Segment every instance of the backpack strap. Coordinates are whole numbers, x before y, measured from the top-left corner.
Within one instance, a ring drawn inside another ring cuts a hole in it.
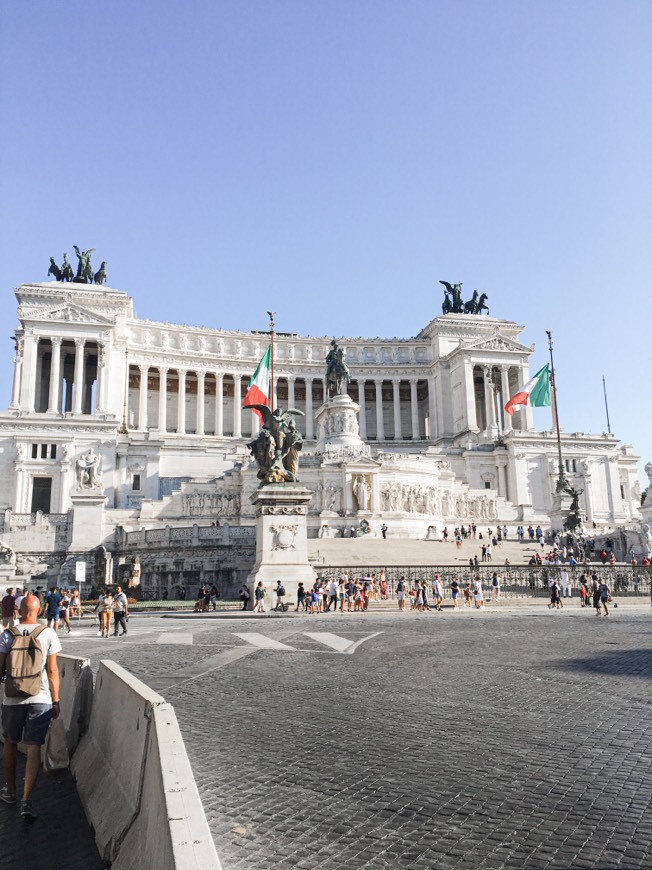
[[[36,639],[47,627],[48,626],[42,625],[38,625],[31,633],[31,637]]]
[[[14,626],[11,627],[7,629],[14,639],[18,638],[18,637],[22,636],[22,633],[18,627]]]

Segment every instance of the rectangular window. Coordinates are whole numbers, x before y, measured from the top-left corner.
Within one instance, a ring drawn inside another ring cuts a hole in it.
[[[485,481],[485,489],[491,489],[491,485],[490,481]]]
[[[40,511],[44,513],[49,513],[51,508],[52,477],[34,477],[32,483],[32,488],[31,511],[33,513]]]
[[[32,459],[37,459],[38,457],[38,444],[32,444],[32,454],[31,452]]]
[[[51,444],[53,445],[50,445],[50,458],[52,459],[56,459],[57,453],[57,447],[55,444]]]
[[[47,459],[48,448],[47,444],[42,444],[41,447],[41,458],[46,459]]]
[[[625,499],[625,495],[624,486],[621,483],[620,487],[621,497],[623,499]]]
[[[140,491],[141,487],[141,474],[134,474],[132,480],[132,491]]]

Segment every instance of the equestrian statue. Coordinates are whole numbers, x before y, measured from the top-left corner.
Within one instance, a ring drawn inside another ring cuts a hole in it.
[[[331,342],[331,348],[328,353],[326,359],[326,380],[327,390],[329,395],[342,395],[345,391],[346,385],[350,379],[350,371],[346,362],[346,352],[344,348],[339,346],[334,338]]]

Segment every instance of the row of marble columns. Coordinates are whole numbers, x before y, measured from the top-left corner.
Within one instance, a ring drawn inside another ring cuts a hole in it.
[[[54,414],[69,412],[79,415],[83,413],[101,413],[105,408],[104,345],[96,340],[88,341],[82,338],[67,339],[62,337],[53,337],[49,339],[30,338],[28,382],[23,385],[23,350],[18,348],[14,361],[15,367],[10,408],[24,407],[31,412],[35,411],[41,384],[37,382],[45,354],[51,352],[51,357],[47,397],[47,413]],[[97,353],[96,394],[95,409],[91,407],[92,384],[94,380],[89,369],[89,357]],[[71,378],[63,375],[62,357],[73,352],[74,344],[74,369]],[[72,389],[72,401],[64,399],[64,386],[67,396]]]
[[[194,433],[201,436],[206,434],[206,416],[205,385],[208,372],[160,367],[152,367],[147,364],[139,364],[138,413],[137,430],[146,431],[151,428],[164,432],[168,430],[167,407],[167,378],[170,371],[176,372],[178,379],[178,392],[176,430],[177,434],[187,434],[186,405],[186,378],[191,373],[197,378],[197,399],[194,424]],[[238,373],[209,372],[215,379],[215,390],[216,396],[212,431],[217,436],[224,436],[224,379],[226,375],[233,379],[234,408],[239,404],[237,400],[242,394],[243,375]],[[323,378],[301,377],[305,384],[305,437],[310,440],[314,438],[313,386],[315,382],[321,385],[321,395],[326,396],[326,385]],[[410,382],[410,433],[412,440],[418,440],[427,433],[421,431],[418,396],[418,380],[413,378]],[[384,379],[374,379],[376,412],[376,441],[386,440],[384,420],[383,395]],[[159,379],[158,404],[158,418],[155,426],[150,424],[148,412],[148,382],[150,371],[158,371]],[[393,440],[402,440],[407,433],[403,431],[401,414],[400,379],[393,379]],[[360,406],[360,434],[363,439],[367,439],[365,388],[366,379],[356,379],[353,394]],[[273,406],[277,405],[276,395],[279,380],[287,381],[287,407],[296,407],[295,389],[297,377],[283,375],[276,379]],[[242,437],[242,414],[235,412],[233,416],[233,438]],[[429,411],[432,437],[432,422],[435,418],[433,389],[429,386]],[[258,419],[254,414],[253,435],[259,430]]]

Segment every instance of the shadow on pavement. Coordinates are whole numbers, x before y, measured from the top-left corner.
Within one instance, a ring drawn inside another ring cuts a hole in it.
[[[8,868],[24,868],[28,870],[101,870],[104,866],[96,847],[91,829],[87,822],[72,776],[67,769],[50,773],[41,772],[32,799],[38,817],[32,824],[21,819],[19,804],[11,806],[0,803],[0,866]],[[18,787],[22,787],[24,772],[24,756],[18,753]]]
[[[581,658],[565,659],[556,663],[560,669],[570,671],[577,671],[602,675],[636,677],[647,680],[652,680],[652,649],[645,648],[643,649],[629,649],[609,651],[590,658]]]

